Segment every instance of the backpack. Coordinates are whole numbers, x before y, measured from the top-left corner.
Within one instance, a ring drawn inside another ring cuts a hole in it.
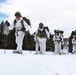
[[[43,27],[48,31],[49,33],[49,28],[48,27]]]
[[[45,31],[45,28],[49,33],[49,28],[48,27],[44,27],[43,31],[41,31],[38,29],[37,37],[38,36],[43,38],[48,36],[47,35]]]
[[[22,29],[20,30],[25,31],[25,26],[24,28],[23,20],[30,26],[31,26],[30,20],[25,17],[21,17],[24,18],[21,20],[22,28]],[[14,25],[15,25],[17,21],[16,20],[15,18],[14,20]]]
[[[42,32],[41,30],[40,32],[39,28],[38,31],[37,36],[43,38],[47,37],[45,30],[45,27]]]
[[[30,20],[25,17],[23,17],[23,20],[30,26],[31,25]]]

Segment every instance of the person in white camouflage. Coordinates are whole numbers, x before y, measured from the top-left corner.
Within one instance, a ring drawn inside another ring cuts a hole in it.
[[[55,46],[54,54],[58,54],[61,55],[61,46],[63,39],[63,37],[61,31],[57,30],[53,31],[55,32],[53,39]]]
[[[63,38],[62,46],[63,44],[62,54],[68,54],[69,52],[69,38]]]
[[[29,26],[28,25],[23,19],[20,12],[18,10],[15,14],[16,19],[15,19],[11,25],[10,24],[9,28],[11,31],[14,27],[15,29],[15,33],[16,39],[15,41],[17,45],[16,53],[17,52],[21,54],[22,54],[22,51],[23,39],[26,33],[25,32],[29,30]],[[23,24],[22,26],[21,20],[22,22],[23,20]],[[24,28],[25,28],[23,31],[23,26],[24,24]],[[14,22],[14,21],[16,21],[15,25]]]
[[[49,39],[49,33],[46,28],[45,28],[43,23],[41,22],[40,21],[39,26],[36,32],[35,33],[35,38],[34,39],[36,42],[35,51],[37,52],[35,54],[41,53],[39,54],[45,54],[46,50],[46,40]],[[40,47],[40,51],[39,53],[39,49]]]
[[[76,35],[73,35],[72,42],[72,46],[73,48],[72,53],[75,54],[76,54]]]

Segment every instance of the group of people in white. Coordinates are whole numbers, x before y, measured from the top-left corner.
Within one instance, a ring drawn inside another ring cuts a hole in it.
[[[16,20],[15,18],[16,22],[15,25],[13,20],[13,22],[9,27],[8,29],[11,30],[14,28],[15,28],[15,32],[16,40],[15,42],[17,43],[17,49],[13,52],[16,53],[22,54],[22,47],[24,35],[27,33],[25,32],[29,30],[29,26],[28,25],[23,19],[21,13],[17,11],[15,14]],[[34,35],[34,41],[36,42],[35,47],[35,54],[45,54],[46,50],[46,43],[47,39],[49,39],[50,34],[46,28],[45,27],[43,23],[41,22],[40,21],[39,26],[37,30]],[[64,39],[63,37],[63,33],[65,32],[59,30],[55,30],[54,33],[55,33],[53,37],[53,41],[55,45],[54,54],[60,54],[58,55],[64,54],[68,54],[69,52],[68,53],[69,47],[69,39],[68,38]],[[72,41],[73,49],[72,53],[76,53],[76,35],[74,35]],[[23,24],[25,29],[23,29],[23,27],[21,23],[22,20],[23,22]],[[7,35],[7,34],[5,31],[4,33]],[[63,49],[61,48],[63,45]]]

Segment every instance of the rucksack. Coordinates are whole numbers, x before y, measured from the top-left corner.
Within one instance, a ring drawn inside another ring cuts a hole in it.
[[[31,25],[30,20],[25,17],[21,17],[23,18],[21,21],[22,26],[24,27],[23,24],[23,19],[30,27]],[[14,26],[16,23],[16,18],[14,21]]]
[[[21,17],[24,18],[21,20],[22,28],[22,29],[20,30],[25,31],[25,26],[24,28],[23,20],[30,26],[31,26],[30,20],[25,17]],[[16,18],[14,21],[14,25],[15,25],[17,21],[16,22]]]
[[[31,25],[30,20],[25,17],[23,17],[23,20],[30,26]]]
[[[48,31],[49,33],[49,28],[48,27],[43,27]]]
[[[40,31],[38,28],[38,31],[37,36],[45,38],[43,37],[47,37],[47,35],[45,31],[46,29],[49,33],[49,28],[48,27],[44,27],[43,31]]]
[[[45,27],[42,32],[41,30],[40,32],[39,28],[38,31],[37,36],[43,38],[47,37],[45,30]]]

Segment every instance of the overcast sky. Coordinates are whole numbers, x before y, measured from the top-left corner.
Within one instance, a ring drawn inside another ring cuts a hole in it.
[[[72,31],[74,31],[76,28],[76,0],[4,0],[6,1],[2,0],[2,1],[0,0],[1,1],[0,4],[0,20],[3,21],[1,20],[6,20],[6,19],[11,23],[15,17],[14,14],[16,11],[20,11],[22,15],[23,16],[27,16],[30,20],[32,25],[32,29],[30,29],[31,33],[32,33],[37,30],[39,22],[43,22],[45,26],[48,26],[50,30],[50,31],[53,35],[54,31],[54,29],[56,29],[63,30],[64,32],[64,37],[69,37]]]

